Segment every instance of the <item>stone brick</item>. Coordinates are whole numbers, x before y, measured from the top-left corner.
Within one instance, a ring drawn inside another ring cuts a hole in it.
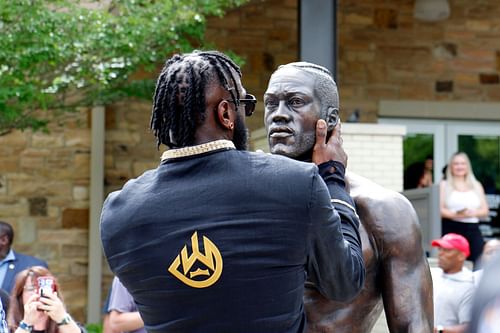
[[[70,266],[70,271],[71,275],[76,276],[81,276],[85,277],[88,273],[88,263],[87,256],[81,256],[77,261],[73,261],[71,265]]]
[[[351,62],[355,61],[366,62],[373,62],[375,59],[375,53],[371,51],[347,51],[345,55],[346,60]]]
[[[66,148],[67,147],[85,147],[87,148],[91,146],[91,141],[90,134],[91,132],[87,129],[80,129],[78,130],[66,131],[64,134],[64,139]]]
[[[30,216],[47,216],[47,198],[45,197],[33,197],[28,199]]]
[[[118,143],[124,145],[132,144],[136,144],[140,142],[141,136],[137,133],[128,132],[120,131],[107,131],[106,134],[106,139],[105,139],[107,143]]]
[[[486,88],[486,96],[489,101],[496,102],[500,101],[500,91],[497,86],[491,86]]]
[[[474,86],[472,85],[477,85],[479,82],[478,76],[474,73],[456,73],[454,77],[454,81],[459,85],[469,85]]]
[[[370,86],[366,88],[366,95],[367,97],[371,97],[383,99],[397,99],[399,96],[399,88],[397,87],[386,85],[387,86],[380,85],[376,85],[374,86]]]
[[[0,147],[9,146],[7,147],[12,147],[14,146],[23,148],[27,146],[27,138],[31,131],[28,131],[24,132],[17,130],[15,130],[5,135],[0,136]]]
[[[0,156],[0,173],[3,173],[16,172],[18,169],[19,164],[19,160],[17,156]]]
[[[31,244],[37,240],[37,219],[33,217],[21,217],[17,226],[14,230],[15,234],[15,242],[16,246],[20,244]]]
[[[495,57],[495,52],[491,50],[480,49],[474,48],[466,48],[464,47],[460,49],[459,56],[465,59],[471,59],[476,62],[483,62],[487,64],[491,64],[493,66],[496,60]]]
[[[43,167],[45,159],[42,157],[21,157],[20,162],[21,171],[22,170],[29,170],[38,169],[42,167]]]
[[[491,27],[491,23],[487,20],[473,20],[469,19],[465,21],[465,27],[467,30],[476,31],[490,31]]]
[[[339,65],[341,65],[341,72],[350,73],[346,76],[343,76],[342,81],[348,84],[353,83],[367,83],[367,73],[365,64],[358,62],[343,62]]]
[[[490,71],[492,68],[492,64],[485,62],[480,61],[476,61],[472,59],[468,59],[456,58],[449,61],[450,69],[454,71],[465,72],[469,73],[470,72],[476,73],[486,71]]]
[[[455,90],[456,99],[460,100],[469,101],[481,101],[483,100],[482,91],[479,87],[467,86],[457,86]]]
[[[82,209],[68,208],[63,210],[62,217],[62,227],[65,229],[77,228],[78,229],[88,229],[89,225],[89,209]]]
[[[453,92],[453,81],[445,80],[447,81],[436,81],[435,86],[435,91],[438,93],[449,93]]]
[[[449,43],[444,42],[442,43],[436,44],[432,50],[432,53],[435,59],[451,59],[457,56],[457,45],[454,43]]]
[[[23,179],[8,179],[8,187],[9,195],[16,196],[29,196],[35,193],[41,196],[52,196],[56,195],[67,196],[71,196],[71,186],[65,182],[55,181],[50,181],[38,180],[32,179],[31,181],[27,181]]]
[[[72,168],[74,172],[74,178],[88,178],[90,174],[90,155],[87,153],[84,153],[80,154],[75,154],[73,162]]]
[[[298,15],[296,8],[284,8],[280,5],[276,6],[267,6],[265,11],[263,12],[264,16],[273,18],[275,20],[287,20],[294,21],[297,19]]]
[[[495,73],[480,73],[479,76],[479,80],[481,84],[499,84],[500,80],[499,79],[499,75]]]
[[[73,189],[73,199],[76,200],[88,200],[89,198],[89,190],[88,186],[74,186]]]
[[[0,218],[6,219],[14,217],[23,217],[28,215],[28,206],[25,202],[18,200],[17,200],[13,202],[5,202],[2,200],[0,200]]]
[[[116,105],[114,104],[110,104],[105,106],[105,129],[108,130],[116,129]]]
[[[88,231],[78,228],[73,228],[71,229],[58,229],[54,230],[48,229],[42,229],[38,230],[38,238],[43,239],[45,244],[55,244],[59,245],[68,244],[88,246]]]
[[[62,244],[62,249],[61,253],[63,258],[86,258],[88,255],[88,247],[86,246],[68,244],[64,244],[63,246]]]
[[[105,170],[105,183],[108,185],[122,185],[133,176],[129,170],[117,169],[113,169],[111,170]]]
[[[51,261],[56,260],[59,258],[60,254],[59,249],[59,245],[55,244],[39,244],[37,247],[37,253],[40,258],[42,258],[47,261]],[[53,270],[52,266],[51,267]]]
[[[154,169],[158,167],[158,163],[157,161],[151,162],[144,162],[140,161],[142,162],[134,162],[132,165],[132,177],[137,177],[143,173],[147,170],[149,170]]]
[[[390,29],[397,29],[398,27],[398,15],[397,11],[393,9],[383,8],[378,8],[374,10],[374,25],[379,28]]]
[[[257,15],[247,15],[241,22],[240,29],[255,29],[270,30],[274,28],[274,21],[272,18],[264,16],[261,13]]]
[[[400,99],[412,99],[421,100],[432,99],[433,95],[433,90],[432,83],[428,82],[424,82],[420,83],[415,82],[413,83],[407,83],[401,86],[400,93]]]
[[[375,19],[372,11],[370,10],[363,10],[361,11],[350,12],[343,16],[343,21],[347,24],[351,25],[369,26],[374,24],[374,19],[376,20],[377,18],[376,16]]]
[[[64,145],[64,136],[61,134],[52,133],[50,134],[46,134],[37,132],[33,134],[32,139],[32,146],[36,148],[48,148],[52,149],[58,147],[63,147]]]

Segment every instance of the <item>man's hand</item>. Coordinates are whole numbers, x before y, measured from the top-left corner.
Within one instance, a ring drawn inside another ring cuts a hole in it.
[[[342,147],[341,126],[340,119],[334,129],[332,134],[327,143],[326,141],[327,131],[327,126],[324,120],[321,119],[317,121],[316,128],[316,141],[313,149],[312,160],[316,165],[332,160],[337,161],[341,163],[347,168],[347,155]]]

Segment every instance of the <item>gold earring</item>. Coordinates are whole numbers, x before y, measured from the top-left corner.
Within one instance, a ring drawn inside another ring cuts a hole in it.
[[[234,128],[234,123],[230,123],[230,125],[229,126],[232,131]]]

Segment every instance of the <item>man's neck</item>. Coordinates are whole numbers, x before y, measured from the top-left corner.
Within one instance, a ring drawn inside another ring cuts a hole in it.
[[[443,270],[444,273],[449,274],[454,274],[458,273],[462,271],[462,266],[460,267],[456,267],[451,269],[445,270],[447,271]]]
[[[293,159],[300,161],[307,162],[312,162],[312,150],[311,150]]]
[[[4,249],[0,250],[0,260],[4,260],[10,251],[10,248],[6,248],[8,249]]]

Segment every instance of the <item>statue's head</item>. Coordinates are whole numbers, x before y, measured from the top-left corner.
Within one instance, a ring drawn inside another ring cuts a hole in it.
[[[333,130],[338,120],[339,101],[337,87],[328,69],[312,63],[302,62],[294,62],[279,67],[272,75],[264,96],[265,112],[264,120],[268,136],[268,140],[271,153],[284,155],[298,160],[310,160],[315,140],[315,129],[317,120],[324,119],[327,123],[329,134]]]

